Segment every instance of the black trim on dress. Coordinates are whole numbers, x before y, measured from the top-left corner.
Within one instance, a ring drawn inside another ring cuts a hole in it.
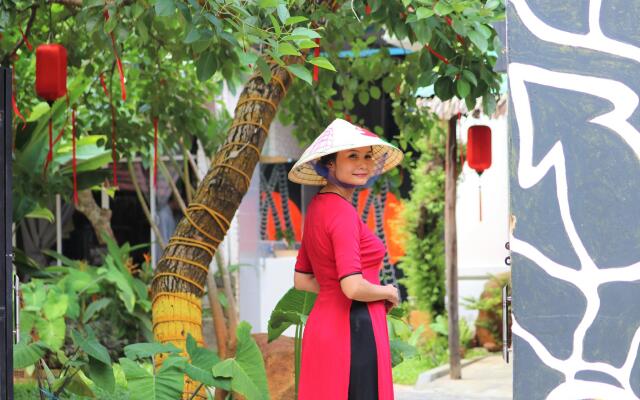
[[[294,271],[299,273],[306,274],[314,275],[314,273],[313,272],[303,271],[296,269],[294,269]]]
[[[339,281],[340,281],[345,278],[350,276],[359,274],[362,275],[362,272],[360,271],[356,272],[354,272],[344,275],[341,277],[339,277]]]

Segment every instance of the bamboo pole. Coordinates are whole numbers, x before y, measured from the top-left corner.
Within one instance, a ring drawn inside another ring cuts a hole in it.
[[[157,237],[158,243],[163,250],[165,247],[165,242],[159,228],[153,219],[143,195],[133,168],[132,160],[128,160],[127,163],[129,173],[136,192],[137,197],[145,215],[150,225]]]

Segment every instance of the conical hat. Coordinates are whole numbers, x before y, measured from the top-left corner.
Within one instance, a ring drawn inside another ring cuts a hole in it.
[[[327,183],[326,179],[318,174],[312,164],[323,156],[349,149],[372,146],[374,162],[385,162],[379,173],[384,173],[396,166],[402,161],[403,153],[398,148],[383,140],[370,131],[354,125],[342,119],[335,119],[305,151],[288,174],[289,180],[297,183],[309,185],[323,185]]]

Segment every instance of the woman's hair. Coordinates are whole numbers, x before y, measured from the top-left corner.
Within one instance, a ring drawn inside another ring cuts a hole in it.
[[[337,157],[337,153],[332,153],[321,157],[319,161],[320,164],[325,167],[328,167],[329,163],[333,162],[335,163]]]

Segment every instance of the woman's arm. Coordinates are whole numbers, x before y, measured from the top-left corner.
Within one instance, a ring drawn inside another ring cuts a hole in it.
[[[320,289],[319,283],[318,283],[313,274],[297,272],[297,270],[294,274],[294,286],[296,289],[316,293],[318,293]]]
[[[355,274],[343,278],[340,282],[341,288],[346,297],[350,299],[365,302],[369,302],[381,300],[386,300],[390,302],[395,306],[399,303],[398,291],[397,288],[392,285],[376,285],[365,280],[361,274]]]

